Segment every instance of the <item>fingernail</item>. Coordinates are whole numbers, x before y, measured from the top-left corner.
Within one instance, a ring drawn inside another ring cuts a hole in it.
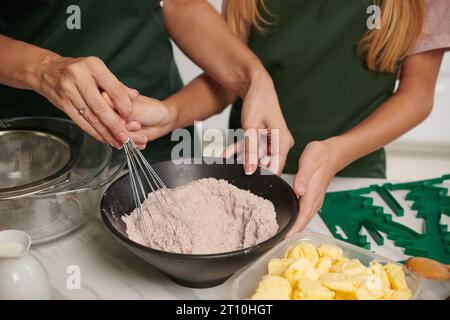
[[[129,137],[127,133],[122,132],[122,133],[119,134],[119,140],[124,144],[128,143],[129,141]]]
[[[300,195],[304,195],[304,194],[306,190],[303,184],[299,184],[297,187],[297,191],[299,194]]]
[[[140,92],[139,91],[135,89],[131,89],[138,97],[140,94]]]
[[[134,121],[134,125],[135,125],[137,129],[141,129],[142,128],[142,124],[138,121]]]
[[[255,174],[253,173],[257,170],[256,169],[255,165],[248,165],[246,166],[245,167],[245,174],[249,176]]]

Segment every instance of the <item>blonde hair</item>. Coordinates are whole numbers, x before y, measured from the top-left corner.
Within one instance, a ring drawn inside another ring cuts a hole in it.
[[[255,28],[261,32],[264,30],[264,26],[272,23],[266,19],[263,15],[263,13],[269,13],[265,4],[265,0],[228,0],[226,11],[227,20],[230,27],[234,34],[241,36],[246,33],[248,25]]]
[[[357,50],[358,54],[365,58],[369,70],[393,73],[397,71],[399,64],[415,46],[422,32],[425,19],[426,9],[426,0],[383,0],[381,8],[382,13],[381,18],[381,29],[377,29],[369,30],[362,38],[359,42]],[[226,11],[228,22],[232,31],[237,35],[241,35],[245,33],[245,26],[249,25],[261,31],[268,22],[262,15],[263,11],[267,11],[264,0],[228,0],[228,5]],[[374,4],[380,5],[380,0],[374,0]]]

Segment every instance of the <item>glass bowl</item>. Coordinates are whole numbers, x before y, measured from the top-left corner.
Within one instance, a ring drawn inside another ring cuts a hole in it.
[[[42,117],[34,117],[32,118],[18,118],[5,120],[6,127],[2,130],[26,130],[41,131],[63,137],[71,143],[71,148],[76,151],[76,159],[64,180],[53,185],[26,195],[3,199],[0,194],[0,231],[10,229],[22,230],[31,235],[33,246],[51,242],[79,229],[93,213],[97,213],[104,188],[120,174],[126,163],[124,153],[114,149],[97,141],[81,130],[75,123],[66,119]]]

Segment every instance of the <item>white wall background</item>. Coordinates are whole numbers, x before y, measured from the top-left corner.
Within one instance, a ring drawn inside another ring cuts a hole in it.
[[[448,53],[444,61],[436,91],[435,107],[430,117],[422,124],[398,140],[403,144],[419,144],[448,145],[450,148],[450,53]],[[175,45],[175,58],[177,62],[183,79],[186,84],[202,72],[201,70],[186,57]],[[226,110],[223,114],[214,116],[204,123],[204,128],[212,127],[222,129],[226,129],[228,120],[229,110]],[[220,11],[222,0],[208,0],[214,5],[216,9]]]

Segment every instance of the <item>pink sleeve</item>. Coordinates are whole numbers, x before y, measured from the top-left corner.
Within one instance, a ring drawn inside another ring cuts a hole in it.
[[[424,31],[418,42],[416,47],[411,54],[414,54],[439,49],[445,49],[450,50],[450,0],[428,0],[428,11]]]

